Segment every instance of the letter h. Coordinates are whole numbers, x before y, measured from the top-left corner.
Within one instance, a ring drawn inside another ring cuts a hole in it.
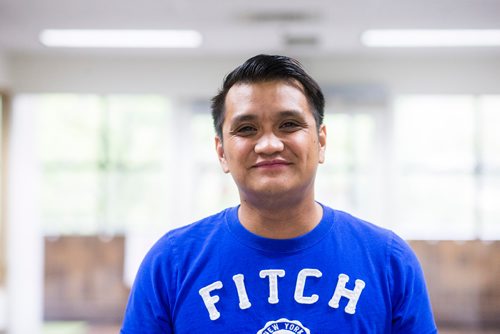
[[[352,291],[345,288],[346,284],[349,280],[349,276],[345,274],[341,274],[338,276],[338,280],[336,288],[332,297],[328,304],[331,308],[339,308],[339,304],[341,297],[345,297],[350,300],[345,308],[345,312],[349,314],[355,314],[356,308],[357,303],[364,288],[366,284],[363,280],[357,279],[355,282],[355,287]]]

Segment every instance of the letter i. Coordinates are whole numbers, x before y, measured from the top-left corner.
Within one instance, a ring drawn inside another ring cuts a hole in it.
[[[239,299],[239,305],[240,309],[247,309],[251,307],[251,304],[248,298],[244,282],[244,275],[240,274],[238,274],[233,276],[233,280],[237,289],[237,291]]]

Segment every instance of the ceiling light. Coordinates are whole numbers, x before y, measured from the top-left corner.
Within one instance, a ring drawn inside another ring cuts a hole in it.
[[[500,46],[500,30],[367,30],[361,35],[361,40],[364,45],[370,47],[485,47]]]
[[[201,46],[202,37],[199,32],[192,30],[77,30],[73,29],[71,30],[43,30],[40,34],[39,39],[43,45],[50,47],[89,48],[195,48]]]

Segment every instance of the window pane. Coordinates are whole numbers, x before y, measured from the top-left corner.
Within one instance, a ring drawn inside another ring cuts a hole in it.
[[[392,197],[394,204],[392,208],[394,229],[407,238],[426,239],[461,239],[472,238],[476,236],[475,198],[477,190],[475,186],[474,175],[475,160],[476,102],[473,96],[404,96],[397,99],[395,104],[394,139],[396,169],[394,193]]]
[[[358,113],[346,114],[327,114],[324,121],[327,131],[327,143],[325,163],[319,166],[316,187],[317,198],[326,204],[330,204],[336,208],[348,211],[367,219],[378,221],[380,216],[380,198],[376,192],[376,167],[374,167],[375,142],[375,121],[373,116],[365,113]]]
[[[486,171],[496,170],[497,173],[500,173],[500,130],[499,132],[500,124],[500,96],[485,96],[480,99],[480,108],[481,112],[480,116],[481,124],[480,140],[481,146],[482,160]]]
[[[95,167],[97,163],[97,157],[99,146],[99,128],[101,121],[101,107],[100,100],[97,96],[91,95],[53,94],[41,95],[23,96],[23,98],[32,99],[34,108],[37,108],[37,132],[38,154],[43,164],[47,164],[54,168],[53,164],[57,162],[58,167],[67,168],[69,164],[73,166],[83,164],[89,167]]]
[[[192,113],[190,122],[192,139],[189,144],[192,151],[191,156],[194,161],[190,184],[192,185],[190,199],[192,211],[189,219],[191,220],[210,215],[226,207],[235,205],[239,203],[239,197],[236,186],[233,181],[230,175],[223,173],[218,161],[215,149],[214,137],[215,133],[213,128],[211,115],[208,113]]]
[[[171,208],[168,195],[169,185],[169,175],[160,169],[156,171],[143,171],[139,172],[129,171],[120,171],[102,172],[101,177],[102,177],[101,186],[104,188],[98,193],[102,194],[99,200],[100,206],[99,211],[100,231],[104,232],[113,233],[128,231],[133,231],[164,232],[170,228],[168,219]]]
[[[448,174],[434,175],[423,172],[400,175],[396,182],[394,193],[393,213],[394,229],[407,239],[441,239],[445,240],[456,239],[469,239],[474,237],[476,232],[474,223],[475,219],[474,214],[474,179],[472,175],[456,175]]]
[[[42,172],[41,183],[41,205],[43,225],[46,234],[88,234],[96,231],[98,227],[98,208],[99,204],[98,197],[99,185],[96,171],[91,169],[84,170],[72,169],[60,169],[56,171],[46,170]]]
[[[395,105],[395,146],[397,162],[404,168],[428,168],[434,170],[448,171],[453,170],[472,170],[475,162],[474,147],[475,119],[475,99],[471,96],[406,96],[397,99]]]
[[[193,148],[191,147],[192,151],[191,153],[195,161],[202,163],[208,163],[213,166],[219,167],[219,165],[215,149],[215,143],[214,139],[215,135],[215,131],[213,128],[211,115],[208,113],[193,113],[191,116],[190,123]],[[208,111],[209,106],[207,106]]]
[[[51,94],[47,95],[29,95],[22,98],[30,99],[37,112],[38,155],[41,161],[41,182],[42,218],[46,233],[51,234],[81,233],[85,234],[106,233],[120,233],[138,226],[143,230],[166,229],[165,222],[171,205],[168,199],[169,189],[169,160],[171,155],[167,148],[169,140],[170,106],[164,97],[144,95],[118,95],[106,97],[90,95]]]
[[[481,160],[483,164],[480,186],[481,184],[480,207],[479,215],[482,220],[481,225],[481,236],[483,239],[496,240],[500,239],[500,141],[500,133],[499,129],[500,123],[500,96],[485,96],[480,99],[480,118],[481,124],[480,141],[480,145]]]
[[[169,144],[172,135],[170,127],[172,123],[169,102],[164,97],[152,95],[114,95],[106,97],[104,112],[106,121],[102,124],[104,128],[101,148],[102,150],[101,159],[105,167],[101,173],[103,187],[101,200],[103,209],[101,213],[101,220],[105,229],[111,231],[122,231],[126,228],[136,230],[148,230],[155,229],[159,231],[164,231],[169,228],[167,224],[167,217],[172,204],[169,200],[171,167],[172,156]]]
[[[484,176],[482,179],[482,188],[480,212],[480,217],[482,218],[481,231],[481,238],[488,240],[500,240],[500,198],[500,175],[495,175],[493,176]]]
[[[168,143],[167,137],[169,134],[168,127],[170,122],[168,110],[170,109],[166,99],[160,96],[122,95],[113,95],[106,98],[107,123],[103,125],[109,128],[108,133],[109,143],[103,142],[103,146],[109,144],[109,158],[113,163],[117,167],[124,165],[131,168],[150,168],[154,166],[157,168],[164,162],[166,143]],[[164,167],[169,166],[166,163]]]
[[[98,223],[98,181],[97,177],[99,142],[98,131],[101,120],[99,97],[92,95],[52,94],[44,95],[25,95],[21,99],[29,99],[33,106],[37,111],[36,116],[38,154],[41,164],[41,211],[44,230],[48,234],[91,233],[97,229]]]

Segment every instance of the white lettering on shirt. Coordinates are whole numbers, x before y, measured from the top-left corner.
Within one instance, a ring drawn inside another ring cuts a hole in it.
[[[268,270],[261,270],[259,274],[260,278],[264,278],[269,277],[269,293],[268,302],[271,304],[276,304],[279,302],[278,293],[278,282],[277,278],[281,276],[281,278],[285,276],[285,271],[280,269],[270,269]]]
[[[347,314],[355,314],[357,305],[361,294],[366,285],[364,281],[356,278],[354,290],[350,290],[346,288],[346,284],[349,280],[349,276],[343,273],[338,276],[337,282],[332,298],[328,301],[328,306],[338,310],[341,298],[344,297],[349,300],[344,310]],[[321,278],[323,275],[321,271],[317,269],[304,268],[298,272],[296,282],[294,296],[294,300],[299,304],[314,304],[318,302],[320,295],[314,293],[309,296],[304,296],[305,287],[308,277]],[[212,321],[219,319],[221,315],[217,309],[215,304],[220,301],[220,296],[211,294],[216,290],[223,289],[223,284],[220,280],[199,289],[199,293],[208,312],[209,316]],[[268,304],[279,304],[279,297],[278,278],[285,278],[285,270],[281,269],[266,269],[259,272],[259,278],[268,278],[269,282],[269,289]],[[252,305],[248,295],[245,283],[245,278],[243,274],[237,274],[231,277],[235,285],[239,303],[239,308],[242,310],[251,308]]]
[[[233,280],[236,286],[239,300],[239,305],[240,309],[247,309],[251,307],[251,304],[248,298],[244,282],[244,275],[240,274],[238,274],[233,276]]]
[[[220,289],[224,286],[221,281],[217,281],[209,285],[200,289],[199,293],[202,298],[205,305],[209,314],[210,320],[215,320],[219,318],[220,314],[214,305],[221,299],[219,296],[211,296],[210,293],[215,290]]]
[[[304,296],[304,292],[306,280],[306,278],[310,276],[320,278],[322,275],[321,271],[314,269],[302,269],[299,273],[297,277],[296,287],[294,297],[295,301],[301,304],[313,304],[318,301],[319,297],[317,294],[314,294],[309,297]]]
[[[345,297],[350,300],[345,308],[345,312],[351,314],[355,314],[356,308],[357,303],[360,297],[361,293],[365,286],[365,282],[359,279],[355,280],[355,287],[353,290],[349,290],[344,287],[349,280],[349,276],[345,274],[339,274],[337,285],[334,293],[331,299],[328,304],[331,308],[338,308],[341,297]]]

